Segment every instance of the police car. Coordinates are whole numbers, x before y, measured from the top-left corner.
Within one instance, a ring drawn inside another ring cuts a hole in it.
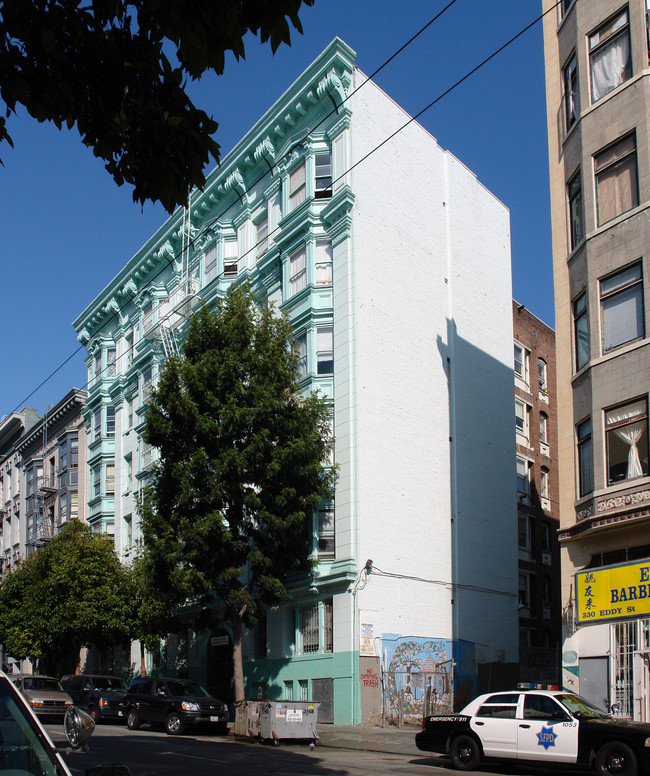
[[[514,691],[485,694],[476,698],[458,714],[424,717],[422,730],[415,736],[418,749],[449,755],[453,767],[462,770],[475,770],[483,758],[514,759],[544,763],[574,764],[593,768],[599,776],[634,776],[639,772],[650,772],[650,724],[632,722],[614,718],[580,696],[558,690],[519,689]]]

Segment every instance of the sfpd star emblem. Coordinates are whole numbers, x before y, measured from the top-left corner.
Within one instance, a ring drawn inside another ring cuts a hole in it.
[[[555,739],[557,738],[557,734],[549,727],[542,727],[539,733],[536,734],[538,739],[538,745],[543,746],[547,751],[550,746],[555,746]]]

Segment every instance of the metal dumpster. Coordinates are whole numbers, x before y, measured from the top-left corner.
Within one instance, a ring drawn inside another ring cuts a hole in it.
[[[235,720],[234,731],[236,736],[251,737],[258,737],[260,733],[259,726],[259,713],[260,701],[245,700],[237,704],[235,710]]]
[[[317,721],[319,702],[295,701],[265,701],[259,703],[259,729],[261,738],[277,741],[284,739],[308,739],[318,742]]]

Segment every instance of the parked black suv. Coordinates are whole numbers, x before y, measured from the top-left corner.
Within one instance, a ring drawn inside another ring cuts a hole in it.
[[[186,728],[205,725],[220,733],[226,733],[229,716],[228,707],[221,701],[209,696],[206,690],[193,680],[177,678],[144,677],[133,680],[123,700],[123,707],[128,729],[137,730],[142,722],[163,723],[167,733],[171,735],[181,735]]]
[[[66,692],[71,696],[75,704],[85,710],[97,722],[102,720],[123,721],[124,717],[122,701],[127,690],[125,683],[121,678],[102,675],[80,674],[78,675],[66,675],[61,678],[61,683]]]

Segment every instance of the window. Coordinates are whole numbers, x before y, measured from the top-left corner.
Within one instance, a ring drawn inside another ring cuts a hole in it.
[[[132,397],[127,400],[127,428],[130,429],[133,427],[134,421],[135,403],[135,399],[136,398]]]
[[[332,197],[332,176],[331,153],[329,151],[315,154],[315,199]]]
[[[570,246],[571,250],[575,249],[582,239],[584,234],[583,215],[581,184],[581,177],[579,171],[571,180],[568,185],[569,218],[570,224]]]
[[[530,576],[522,572],[519,576],[519,601],[520,607],[530,608],[531,604],[531,593]]]
[[[94,416],[94,440],[100,439],[102,432],[102,413],[101,408],[95,411]]]
[[[304,333],[299,335],[296,342],[298,354],[298,367],[301,378],[305,378],[308,373],[307,342],[307,335]]]
[[[330,600],[315,604],[311,606],[301,607],[299,611],[301,644],[303,653],[325,652],[331,652],[333,648],[333,635],[332,602]]]
[[[141,443],[141,468],[145,469],[152,465],[153,459],[153,449],[151,445],[143,441]]]
[[[530,551],[532,544],[532,528],[530,515],[518,515],[518,548]]]
[[[115,491],[115,468],[114,464],[106,464],[106,484],[105,491],[107,495],[113,495]]]
[[[294,684],[292,680],[290,681],[284,681],[284,700],[290,702],[294,701]]]
[[[317,327],[317,374],[322,375],[329,374],[333,374],[333,329],[330,327]]]
[[[518,343],[514,343],[514,367],[515,375],[521,379],[524,383],[528,384],[528,353],[524,347]]]
[[[206,251],[205,258],[204,280],[206,285],[213,281],[218,275],[217,252],[217,244],[213,243]]]
[[[529,468],[528,461],[523,458],[517,457],[516,461],[517,481],[517,489],[520,495],[528,496],[530,491],[529,484]]]
[[[524,719],[552,720],[554,714],[561,713],[562,709],[553,699],[547,696],[535,695],[524,695]]]
[[[563,18],[565,16],[572,5],[574,0],[561,0],[561,4],[562,16]]]
[[[101,495],[101,466],[97,466],[92,470],[93,482],[93,497],[97,497]]]
[[[586,295],[584,293],[573,302],[574,330],[575,366],[577,372],[588,363],[590,356],[589,333],[589,324],[588,320]]]
[[[112,347],[107,349],[106,353],[107,357],[107,362],[105,376],[108,377],[115,377],[116,373],[116,348]]]
[[[268,215],[266,215],[256,224],[256,236],[257,254],[258,260],[267,252],[269,243],[268,236],[268,230],[269,226]]]
[[[635,135],[630,135],[594,157],[594,170],[595,168],[598,225],[601,225],[637,206],[639,202],[637,175],[637,161]]]
[[[131,488],[132,482],[132,454],[130,453],[124,457],[125,468],[125,485],[124,490],[128,492]]]
[[[516,430],[517,433],[528,438],[528,414],[527,405],[522,401],[518,399],[515,399],[515,408]]]
[[[542,359],[538,359],[538,378],[539,390],[543,393],[548,393],[547,372],[547,366],[546,362]]]
[[[544,413],[540,413],[540,443],[545,444],[549,444],[548,439],[548,416]]]
[[[95,353],[94,362],[94,374],[95,380],[101,379],[101,372],[102,368],[101,366],[102,362],[102,358],[101,349],[100,349]]]
[[[226,239],[224,242],[224,269],[223,273],[224,277],[233,277],[237,275],[238,271],[238,243],[236,239]]]
[[[307,284],[306,255],[306,249],[303,247],[290,256],[289,263],[289,295],[291,297],[303,290]]]
[[[153,368],[149,367],[142,372],[143,395],[143,402],[147,402],[150,396],[153,385],[152,384],[152,369]]]
[[[114,406],[110,405],[106,407],[106,437],[115,437],[115,410]]]
[[[592,450],[591,425],[591,419],[588,419],[577,425],[577,439],[578,459],[579,481],[579,496],[581,497],[593,491],[593,473]]]
[[[631,77],[632,71],[630,52],[629,19],[628,10],[626,9],[600,27],[596,32],[588,37],[591,74],[591,100],[595,102]]]
[[[68,468],[68,443],[66,439],[63,439],[59,446],[59,466],[60,470],[64,470]]]
[[[543,499],[550,499],[550,475],[549,471],[546,467],[542,467],[540,473],[540,494]]]
[[[319,559],[331,559],[335,557],[335,518],[333,509],[323,509],[318,511],[318,555]]]
[[[315,279],[316,285],[332,285],[332,252],[331,243],[326,240],[316,240],[315,271]]]
[[[309,700],[308,689],[308,680],[298,680],[299,690],[299,696],[300,694],[299,700],[305,702]]]
[[[142,307],[143,313],[143,333],[151,328],[153,321],[153,302],[149,302]]]
[[[124,545],[127,550],[132,548],[133,544],[132,527],[132,515],[130,514],[124,517]]]
[[[133,350],[134,347],[133,342],[133,336],[132,332],[127,332],[124,337],[124,370],[126,371],[132,366],[134,353]]]
[[[550,552],[551,542],[551,531],[550,527],[548,523],[544,523],[542,527],[542,550],[546,552]]]
[[[600,281],[600,293],[602,324],[602,349],[605,354],[615,348],[644,336],[644,310],[642,268],[640,263]]]
[[[579,103],[578,80],[577,64],[575,54],[574,54],[569,62],[564,69],[565,112],[566,127],[567,131],[577,120],[579,116]]]
[[[289,176],[289,210],[292,210],[306,200],[306,171],[304,160]]]
[[[648,474],[648,438],[647,401],[643,399],[605,412],[606,423],[608,484],[610,485],[621,481],[628,480]]]

